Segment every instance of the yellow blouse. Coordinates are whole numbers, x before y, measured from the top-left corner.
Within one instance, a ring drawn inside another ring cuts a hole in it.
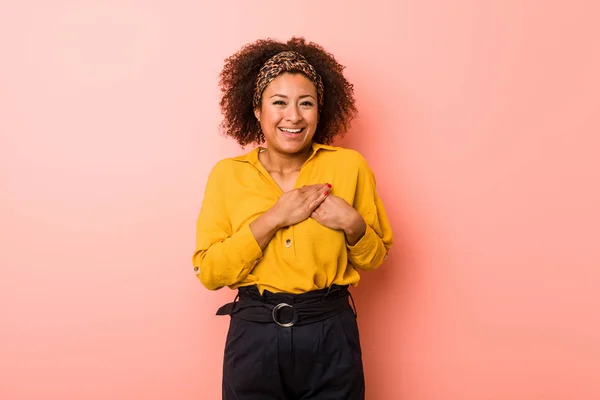
[[[209,175],[201,208],[197,221],[196,249],[193,255],[194,270],[205,287],[214,290],[227,286],[233,289],[243,286],[257,285],[261,293],[266,289],[272,292],[286,292],[296,294],[327,287],[333,284],[357,286],[360,278],[357,269],[368,270],[380,267],[392,244],[392,230],[382,203],[377,194],[375,178],[364,158],[357,151],[314,143],[312,155],[301,168],[295,187],[319,183],[332,183],[331,193],[344,199],[360,213],[367,225],[366,234],[353,246],[348,245],[343,231],[333,230],[323,226],[311,218],[292,226],[278,230],[263,252],[249,228],[250,223],[274,205],[283,192],[259,161],[258,154],[261,149],[257,148],[242,156],[221,160],[214,167]]]

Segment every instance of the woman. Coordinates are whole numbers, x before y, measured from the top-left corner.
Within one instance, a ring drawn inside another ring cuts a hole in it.
[[[374,269],[381,265],[392,244],[392,232],[383,206],[376,192],[374,175],[359,152],[329,145],[335,137],[345,133],[356,112],[352,86],[342,75],[343,67],[320,46],[299,37],[284,43],[263,39],[248,45],[226,60],[221,76],[223,129],[241,145],[267,143],[241,156],[220,160],[210,173],[197,223],[197,238],[193,264],[202,284],[212,291],[227,286],[238,291],[237,299],[218,310],[217,314],[232,316],[225,349],[223,376],[223,399],[258,400],[281,399],[364,399],[364,379],[356,316],[348,300],[348,286],[357,286],[360,277],[358,271]]]

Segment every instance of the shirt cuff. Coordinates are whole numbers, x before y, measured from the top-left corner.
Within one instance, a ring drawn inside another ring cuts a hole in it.
[[[352,245],[347,243],[347,248],[355,258],[360,256],[370,252],[374,248],[376,247],[380,238],[368,224],[366,227],[365,233],[356,244]]]
[[[253,268],[263,255],[263,252],[259,245],[250,228],[249,225],[243,227],[234,235],[235,239],[235,243],[232,243],[231,250],[234,254],[238,254],[241,258],[242,264],[245,268]]]

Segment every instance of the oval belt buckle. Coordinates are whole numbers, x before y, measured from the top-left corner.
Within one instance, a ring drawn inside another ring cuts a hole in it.
[[[295,309],[293,306],[286,303],[278,303],[273,309],[272,313],[272,317],[275,323],[280,326],[283,327],[291,327],[295,324],[296,320],[296,314]],[[281,308],[285,308],[283,307],[288,307],[293,309],[293,316],[291,321],[287,323],[281,323],[277,318],[278,312]]]

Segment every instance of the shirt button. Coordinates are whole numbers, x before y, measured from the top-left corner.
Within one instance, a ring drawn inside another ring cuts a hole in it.
[[[254,261],[254,266],[256,266],[262,259],[263,258],[259,258]]]
[[[199,267],[194,267],[194,271],[197,276],[200,272],[200,271]]]
[[[285,242],[285,246],[289,248],[290,247],[292,243],[291,239],[287,239]]]

